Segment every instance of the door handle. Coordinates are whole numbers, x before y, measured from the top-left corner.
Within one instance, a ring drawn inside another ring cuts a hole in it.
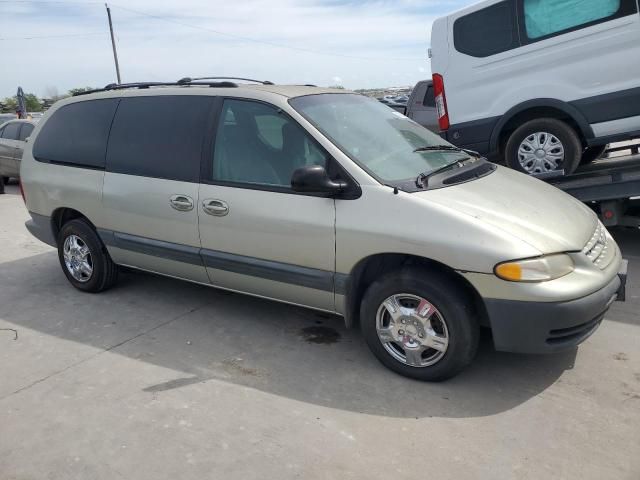
[[[229,212],[229,208],[226,202],[221,200],[213,199],[204,200],[202,206],[204,211],[208,214],[215,216],[226,216]]]
[[[175,210],[182,211],[190,211],[194,208],[194,204],[193,199],[185,195],[172,195],[169,200],[170,204]]]

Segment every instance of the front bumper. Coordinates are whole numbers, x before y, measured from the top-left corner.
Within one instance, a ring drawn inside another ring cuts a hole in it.
[[[625,301],[627,261],[623,260],[622,267],[619,273],[610,283],[600,290],[585,297],[569,301],[552,303],[518,301],[495,299],[485,299],[485,304],[488,314],[496,350],[502,351],[534,354],[559,352],[579,345],[595,332],[612,303],[617,300]]]

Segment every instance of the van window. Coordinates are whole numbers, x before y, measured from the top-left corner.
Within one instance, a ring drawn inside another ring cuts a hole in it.
[[[578,27],[590,25],[602,20],[607,20],[621,12],[622,0],[523,0],[526,32],[528,38],[533,40],[572,30]]]
[[[455,49],[461,53],[476,57],[485,57],[510,50],[519,46],[519,42],[516,25],[515,0],[507,0],[458,18],[454,23],[453,32]]]
[[[16,122],[12,123],[10,123],[3,129],[1,138],[11,140],[16,140],[18,137],[18,132],[20,127],[20,123]]]
[[[106,147],[110,127],[119,99],[104,99],[83,101],[64,106],[54,112],[52,116],[46,122],[36,139],[33,150],[33,155],[36,160],[48,162],[56,162],[93,168],[104,168]]]
[[[243,100],[225,100],[221,117],[226,120],[220,123],[216,137],[213,164],[213,181],[270,186],[289,189],[292,175],[295,170],[303,166],[316,164],[326,166],[326,155],[299,124],[279,109],[263,103]],[[231,117],[234,121],[228,122]]]
[[[109,172],[167,179],[189,182],[198,182],[202,152],[205,136],[212,114],[213,96],[176,95],[135,97],[122,99],[114,119],[108,144],[106,165]]]
[[[20,132],[19,139],[19,140],[24,141],[30,136],[34,129],[34,126],[30,124],[26,123],[24,123]]]

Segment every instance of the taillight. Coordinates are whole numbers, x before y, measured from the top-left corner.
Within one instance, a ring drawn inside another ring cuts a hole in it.
[[[26,205],[26,199],[22,183],[21,179],[20,178],[18,183],[19,187],[19,190],[21,195],[23,199],[23,201]],[[1,178],[0,181],[2,181]]]
[[[450,125],[444,86],[444,80],[441,74],[433,74],[433,84],[435,100],[440,130],[444,131],[449,129]]]

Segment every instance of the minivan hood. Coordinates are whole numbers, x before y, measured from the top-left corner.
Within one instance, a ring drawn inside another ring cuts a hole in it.
[[[597,216],[587,206],[555,187],[544,182],[504,167],[499,167],[493,173],[476,180],[444,188],[419,192],[413,194],[428,202],[432,202],[470,216],[516,237],[538,250],[543,254],[582,250],[592,235],[597,225]]]

